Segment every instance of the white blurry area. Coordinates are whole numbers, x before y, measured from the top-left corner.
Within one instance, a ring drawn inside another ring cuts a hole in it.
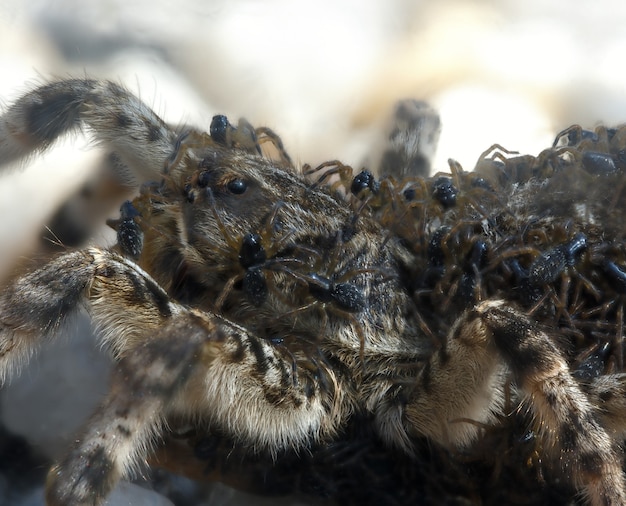
[[[600,121],[615,123],[626,119],[625,73],[621,58],[626,48],[626,5],[619,0],[498,1],[422,0],[335,1],[251,0],[100,0],[92,3],[79,0],[3,0],[0,4],[0,98],[6,104],[23,91],[50,78],[80,75],[112,78],[132,88],[169,121],[194,123],[207,129],[213,114],[224,113],[234,119],[245,115],[253,124],[270,126],[278,132],[295,160],[314,164],[335,157],[358,168],[365,162],[395,101],[408,97],[428,100],[441,112],[443,129],[433,170],[447,170],[447,158],[455,158],[469,171],[482,151],[495,143],[532,155],[549,145],[555,133],[573,122],[591,126]],[[27,252],[55,205],[84,181],[96,156],[82,137],[54,148],[44,160],[36,159],[29,171],[12,172],[0,179],[0,216],[9,217],[0,221],[0,260]]]
[[[626,52],[626,5],[620,0],[526,0],[457,1],[451,0],[318,0],[314,1],[276,0],[98,0],[1,0],[0,5],[0,101],[5,106],[24,91],[50,79],[84,75],[113,79],[131,88],[168,121],[195,124],[207,129],[213,114],[222,113],[234,119],[244,115],[255,125],[268,125],[280,135],[294,160],[313,164],[337,158],[358,168],[366,161],[396,100],[404,98],[426,99],[441,112],[443,129],[433,170],[447,170],[447,158],[455,158],[469,171],[483,151],[496,142],[512,150],[535,154],[552,143],[555,133],[574,122],[591,128],[598,122],[619,123],[626,120],[626,72],[622,57]],[[50,152],[0,174],[0,279],[8,273],[19,255],[28,259],[54,209],[86,180],[102,155],[80,134],[55,145]],[[93,403],[93,398],[79,401],[78,392],[86,382],[76,364],[86,361],[87,369],[93,364],[88,354],[52,368],[78,375],[64,380],[48,376],[38,384],[56,385],[78,405]],[[45,406],[43,413],[25,415],[45,432],[58,421],[45,414],[50,405],[17,393],[24,404]],[[40,440],[29,432],[29,438],[45,448],[60,440],[54,431]],[[104,226],[92,240],[98,244],[112,241]],[[48,370],[40,364],[35,371],[22,374],[27,382]],[[17,403],[4,398],[4,414],[11,414]],[[59,410],[72,419],[82,416],[66,408]],[[26,427],[17,415],[13,425]],[[107,389],[103,382],[89,391]]]

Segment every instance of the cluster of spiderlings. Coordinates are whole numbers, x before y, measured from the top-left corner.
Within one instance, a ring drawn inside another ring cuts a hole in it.
[[[210,168],[201,160],[196,171],[182,189],[187,202],[193,203],[202,198],[212,214],[223,241],[213,241],[210,246],[219,252],[220,265],[207,267],[221,270],[220,282],[214,284],[219,291],[212,306],[225,314],[234,314],[284,353],[287,359],[311,372],[318,387],[325,388],[327,366],[319,353],[319,341],[326,334],[325,323],[332,318],[345,318],[358,325],[354,314],[363,310],[366,304],[363,289],[352,282],[359,272],[340,265],[338,253],[350,234],[345,230],[337,230],[328,237],[319,237],[320,243],[302,244],[292,239],[294,231],[284,227],[282,221],[283,203],[278,201],[268,216],[260,217],[260,226],[236,233],[223,220],[223,216],[210,193]],[[268,128],[255,129],[242,119],[235,128],[225,116],[215,116],[210,129],[210,141],[227,148],[245,149],[250,153],[281,161],[285,165],[291,165],[290,157],[283,149],[281,140]],[[295,331],[296,322],[303,320],[304,312],[316,320],[322,319],[322,328],[304,332],[299,328]],[[228,184],[227,191],[237,194],[243,181],[235,180]],[[273,146],[267,155],[268,143]],[[361,335],[362,347],[366,338]],[[242,194],[247,188],[241,187]]]
[[[360,216],[366,214],[379,222],[388,231],[387,240],[400,240],[414,256],[411,279],[407,284],[414,295],[419,310],[424,313],[427,323],[435,335],[444,336],[447,332],[447,321],[442,327],[440,318],[434,314],[434,308],[463,310],[482,298],[480,279],[482,270],[486,268],[490,254],[491,238],[480,238],[485,228],[495,228],[492,216],[504,206],[488,181],[462,169],[458,163],[450,161],[451,174],[438,174],[430,178],[414,177],[398,181],[391,177],[378,180],[371,172],[364,170],[356,174],[349,168],[331,169],[340,179],[330,184],[335,191],[339,185],[353,207],[356,227]],[[323,172],[319,179],[328,179],[328,172]]]
[[[292,163],[282,146],[282,142],[269,128],[253,128],[246,120],[240,120],[235,128],[224,115],[213,117],[209,135],[191,130],[180,135],[176,148],[167,165],[167,175],[176,174],[188,163],[197,164],[196,170],[179,185],[186,204],[209,214],[220,232],[221,239],[203,243],[203,247],[212,249],[220,263],[202,266],[204,271],[210,271],[210,287],[190,268],[190,264],[163,247],[158,257],[164,264],[163,272],[175,267],[175,273],[168,287],[178,300],[191,304],[198,304],[200,299],[210,304],[216,311],[228,314],[234,311],[261,335],[280,346],[281,342],[292,342],[287,333],[280,332],[290,328],[289,322],[276,322],[276,314],[286,313],[298,310],[312,300],[343,306],[351,310],[363,303],[351,287],[334,279],[333,272],[320,269],[320,252],[313,248],[303,248],[290,241],[291,230],[282,230],[280,215],[282,203],[278,202],[269,216],[261,217],[260,225],[246,230],[235,230],[226,222],[214,195],[214,161],[211,157],[196,159],[189,157],[189,153],[212,144],[227,149],[243,150],[255,156],[264,156],[288,166]],[[119,248],[127,255],[136,258],[142,256],[157,257],[149,251],[143,252],[144,244],[148,247],[168,241],[177,241],[175,234],[162,241],[158,237],[178,228],[178,224],[162,222],[171,214],[159,212],[160,205],[167,205],[167,195],[158,203],[163,187],[157,184],[145,190],[134,202],[122,205],[120,219],[108,222],[117,231]],[[247,182],[242,179],[234,179],[224,184],[224,191],[234,195],[246,193]],[[150,234],[150,240],[144,241],[144,234]],[[264,307],[269,300],[273,307]]]
[[[610,358],[621,369],[623,362],[621,338],[626,292],[626,227],[623,223],[624,206],[621,202],[626,196],[626,127],[613,128],[599,127],[592,132],[573,125],[556,136],[555,143],[537,156],[517,154],[495,145],[482,154],[473,172],[465,172],[457,162],[450,161],[450,174],[438,174],[428,178],[416,177],[398,181],[390,177],[379,180],[367,169],[357,173],[346,166],[323,173],[319,180],[328,180],[328,173],[340,176],[331,186],[351,196],[357,224],[359,214],[368,213],[389,230],[389,237],[399,238],[414,255],[413,279],[409,287],[426,322],[435,334],[444,336],[455,314],[481,300],[498,297],[510,300],[573,341],[576,354],[584,355],[589,349],[609,342],[614,350]]]
[[[593,131],[583,129],[577,124],[563,131],[557,136],[553,145],[554,148],[565,147],[573,148],[579,153],[581,166],[592,175],[607,175],[626,168],[626,128],[622,126],[617,128],[608,128],[604,126],[599,126]]]
[[[353,315],[363,310],[366,305],[363,289],[352,282],[361,271],[339,265],[338,253],[351,236],[350,224],[328,237],[319,237],[320,244],[297,244],[290,240],[292,231],[282,229],[280,222],[281,202],[277,203],[271,216],[263,218],[259,230],[251,230],[240,236],[235,236],[222,220],[220,213],[212,199],[208,198],[207,203],[211,210],[226,245],[219,250],[224,263],[219,266],[224,272],[225,284],[215,303],[217,310],[236,308],[241,312],[246,312],[247,320],[262,336],[264,331],[271,342],[281,343],[285,341],[275,329],[290,327],[285,321],[298,318],[298,314],[311,310],[321,312],[324,321],[328,321],[328,314],[356,321]],[[244,149],[253,154],[274,158],[260,147],[272,143],[274,155],[286,165],[290,165],[291,161],[279,138],[268,128],[253,128],[246,120],[240,120],[236,128],[224,116],[218,115],[213,118],[210,130],[211,141],[228,148]],[[202,160],[197,171],[182,189],[187,201],[191,203],[209,186]],[[327,162],[324,166],[336,171],[351,170],[338,162]],[[237,194],[238,187],[229,185],[228,190]],[[274,306],[270,309],[262,307],[269,301]],[[277,323],[276,313],[283,322]],[[310,340],[317,345],[315,337]],[[366,340],[361,336],[362,345]]]
[[[413,296],[425,320],[436,334],[444,335],[458,311],[470,307],[479,300],[503,298],[521,307],[547,326],[573,343],[573,360],[582,363],[589,350],[608,345],[611,350],[604,363],[608,367],[623,367],[622,334],[626,296],[626,226],[623,220],[626,195],[626,127],[613,129],[598,127],[593,133],[575,126],[559,134],[553,145],[536,156],[513,154],[496,145],[482,154],[473,172],[466,172],[455,162],[450,162],[451,173],[399,181],[391,179],[376,180],[372,174],[365,171],[355,175],[349,188],[354,199],[389,230],[391,235],[400,238],[414,255]]]
[[[589,348],[603,347],[608,342],[611,348],[610,361],[621,370],[623,363],[622,337],[624,292],[622,282],[626,264],[624,253],[626,230],[622,219],[624,208],[622,203],[626,180],[623,161],[626,145],[625,130],[600,127],[593,133],[574,126],[558,135],[553,147],[545,151],[559,151],[569,156],[569,164],[554,168],[550,177],[526,182],[525,204],[519,198],[513,208],[518,213],[517,226],[523,225],[520,244],[529,249],[529,253],[516,260],[512,255],[505,263],[512,267],[517,299],[548,324],[571,338],[577,352],[584,356]],[[530,252],[531,248],[537,248],[537,253]]]
[[[444,337],[457,316],[479,300],[504,299],[521,308],[548,329],[568,357],[575,376],[586,382],[600,375],[624,370],[623,336],[626,295],[626,127],[614,129],[599,127],[593,132],[574,126],[557,135],[554,145],[535,155],[518,155],[495,145],[481,156],[473,172],[465,172],[458,164],[450,162],[451,173],[396,181],[391,178],[378,179],[369,171],[353,173],[343,168],[339,174],[344,193],[350,195],[356,214],[367,213],[387,228],[390,238],[399,238],[414,255],[413,281],[407,286],[426,325],[434,335]],[[530,422],[519,417],[511,417],[485,429],[479,444],[467,456],[468,461],[495,474],[492,479],[530,484],[547,470],[541,467]],[[512,497],[510,486],[497,488],[503,503]],[[556,502],[562,502],[572,491],[553,490]],[[504,451],[493,450],[501,444]],[[525,468],[520,462],[533,463]]]
[[[343,196],[353,212],[353,220],[323,243],[302,247],[289,241],[289,232],[273,226],[280,209],[259,228],[234,237],[224,224],[219,225],[227,245],[224,289],[216,304],[246,311],[246,321],[286,356],[293,365],[312,372],[306,380],[322,388],[331,388],[324,371],[331,367],[319,350],[319,337],[326,329],[311,330],[310,335],[288,330],[306,312],[318,312],[324,322],[340,317],[355,324],[358,332],[358,315],[367,305],[362,289],[354,281],[357,277],[379,275],[344,264],[338,253],[351,242],[363,216],[377,220],[387,232],[383,240],[400,241],[412,256],[406,284],[428,333],[443,340],[457,316],[481,300],[502,298],[523,309],[548,328],[561,344],[566,341],[572,369],[583,380],[623,367],[622,333],[626,298],[626,227],[623,223],[622,193],[626,193],[624,166],[626,143],[622,129],[598,129],[592,133],[574,126],[560,134],[554,144],[536,156],[514,154],[497,145],[482,154],[473,172],[464,171],[458,163],[450,160],[450,173],[397,180],[391,177],[380,179],[367,170],[357,172],[335,160],[305,171],[314,186],[328,185],[330,191]],[[524,420],[511,418],[495,427],[485,427],[483,439],[468,459],[480,466],[504,469],[499,472],[510,477],[518,469],[510,458],[493,461],[485,457],[496,445],[508,445],[514,437],[519,458],[532,458],[535,442]],[[258,131],[241,122],[234,128],[225,117],[216,117],[211,129],[212,142],[260,154]],[[139,246],[137,208],[124,207],[117,227],[121,247],[131,256]],[[201,197],[207,184],[202,166],[183,191],[189,202]],[[322,479],[323,485],[348,490],[357,481],[350,475],[345,482]],[[311,464],[299,460],[292,472],[311,476]],[[390,450],[379,450],[383,463],[399,458]],[[356,462],[346,466],[347,474],[363,471]],[[323,462],[324,448],[312,457]],[[454,475],[454,465],[450,460],[445,471]],[[378,445],[369,435],[362,444]],[[380,470],[377,475],[385,480],[391,477]],[[380,457],[368,452],[368,462]],[[400,480],[406,492],[410,480]],[[228,191],[239,192],[237,181]],[[264,309],[268,302],[282,306]],[[214,208],[217,223],[221,223],[218,210]],[[278,158],[288,160],[286,153]]]
[[[626,139],[621,129],[598,129],[591,133],[574,126],[558,135],[554,145],[536,156],[515,154],[495,145],[483,154],[472,172],[465,172],[459,164],[450,160],[450,173],[399,180],[390,177],[379,179],[367,170],[357,172],[335,160],[305,171],[314,186],[327,185],[331,191],[344,197],[355,218],[325,244],[313,244],[302,250],[268,225],[235,238],[222,226],[230,250],[222,256],[229,261],[227,289],[220,298],[222,303],[248,310],[250,325],[292,360],[294,371],[298,366],[312,372],[306,380],[329,389],[324,371],[331,366],[319,351],[318,336],[287,331],[304,311],[321,311],[325,318],[342,318],[354,322],[366,304],[362,290],[353,282],[356,277],[381,275],[344,265],[338,255],[344,244],[348,246],[363,216],[377,220],[388,233],[382,240],[400,241],[412,256],[406,286],[429,334],[445,337],[457,317],[482,299],[504,299],[519,307],[550,329],[560,346],[564,343],[575,375],[584,380],[623,368],[622,338],[626,297],[626,226],[623,222],[626,179],[623,162]],[[276,474],[288,477],[288,483],[302,483],[298,477],[315,477],[322,493],[343,498],[358,497],[360,475],[373,472],[389,502],[407,503],[406,497],[422,497],[425,492],[414,484],[430,482],[429,473],[436,474],[434,482],[462,489],[459,494],[497,497],[497,502],[510,502],[513,481],[523,492],[542,470],[518,465],[533,459],[536,441],[526,419],[516,415],[484,429],[482,438],[463,464],[443,454],[433,455],[442,464],[435,470],[422,468],[414,463],[430,462],[428,457],[400,467],[411,471],[400,477],[395,462],[404,462],[402,455],[381,446],[373,435],[347,435],[329,448],[313,448],[310,459],[295,459],[289,469],[276,468]],[[247,131],[241,124],[235,129],[223,118],[210,128],[214,142],[241,147],[248,142],[232,133]],[[340,477],[324,475],[329,454],[335,462],[339,451],[349,455],[357,447],[364,452],[346,462]],[[474,488],[483,481],[464,480],[468,466],[475,473],[494,473],[494,482],[504,484],[487,491]],[[119,229],[131,231],[136,220],[133,209],[124,209]],[[268,299],[282,303],[281,323],[275,320],[275,311],[263,311]],[[204,183],[200,172],[186,191],[195,194]],[[446,491],[428,490],[429,497],[446,497]],[[262,462],[264,480],[271,474],[270,463]],[[545,491],[537,490],[537,503]],[[559,498],[572,496],[567,490]]]
[[[573,167],[577,173],[579,169],[586,173],[582,176],[607,176],[626,169],[626,127],[610,128],[599,126],[593,131],[586,130],[578,125],[574,125],[558,133],[552,146],[542,151],[538,156],[524,155],[508,150],[497,144],[482,153],[473,172],[483,175],[503,187],[525,182],[532,178],[545,179]]]
[[[314,186],[327,185],[331,191],[345,196],[355,218],[339,232],[334,245],[312,246],[313,251],[285,251],[287,244],[277,245],[277,238],[266,230],[250,230],[247,235],[231,239],[230,250],[232,285],[252,307],[261,308],[271,289],[278,297],[284,290],[276,288],[274,277],[290,277],[294,296],[284,301],[287,312],[296,313],[316,306],[348,317],[364,308],[363,293],[351,282],[359,270],[341,268],[328,258],[328,251],[339,251],[342,242],[347,244],[358,228],[361,215],[374,218],[388,231],[385,240],[400,240],[414,256],[407,285],[428,328],[436,335],[445,336],[456,315],[481,300],[500,297],[518,305],[541,321],[572,339],[581,358],[590,349],[611,342],[611,360],[622,367],[621,335],[626,291],[626,253],[622,198],[625,189],[626,127],[612,128],[598,127],[593,133],[575,125],[558,134],[553,145],[536,156],[515,153],[495,144],[481,155],[472,173],[450,160],[450,173],[397,180],[391,177],[380,179],[366,169],[358,172],[334,160],[314,168],[304,167]],[[275,133],[253,128],[243,120],[234,128],[224,116],[216,116],[211,126],[211,140],[224,146],[242,148],[259,155],[261,136],[272,141],[282,160],[290,160]],[[118,228],[120,243],[130,255],[136,255],[138,235],[133,233],[137,220],[134,209],[124,209]],[[191,201],[203,185],[202,172],[184,190]]]

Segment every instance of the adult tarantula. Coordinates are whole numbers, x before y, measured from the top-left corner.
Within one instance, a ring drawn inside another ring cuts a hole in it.
[[[208,134],[192,129],[170,127],[136,97],[112,82],[76,79],[44,85],[23,96],[0,117],[0,161],[7,162],[44,149],[65,132],[84,125],[142,183],[135,199],[122,205],[120,218],[109,223],[117,230],[118,245],[111,250],[92,248],[64,253],[5,288],[0,298],[0,377],[5,380],[80,306],[85,303],[116,363],[109,391],[70,451],[49,473],[46,496],[49,505],[100,504],[119,479],[151,452],[152,442],[169,427],[193,426],[196,433],[217,434],[248,450],[280,459],[284,453],[345,441],[364,423],[389,451],[418,455],[421,440],[459,455],[481,445],[489,432],[526,411],[535,441],[533,451],[552,464],[594,505],[626,503],[626,489],[619,447],[626,427],[626,375],[621,372],[626,264],[622,195],[625,187],[625,129],[569,130],[537,158],[486,153],[470,174],[451,161],[451,175],[377,179],[369,172],[356,173],[337,162],[297,172],[276,134],[241,122],[234,128],[224,116],[215,116]],[[262,156],[268,146],[274,157]]]

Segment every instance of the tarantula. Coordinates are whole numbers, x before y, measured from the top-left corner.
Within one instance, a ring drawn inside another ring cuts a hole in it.
[[[475,172],[465,172],[452,161],[450,175],[396,179],[392,174],[378,181],[342,165],[298,172],[273,131],[253,128],[243,120],[234,128],[224,116],[216,116],[207,134],[192,128],[169,126],[136,97],[114,82],[75,79],[43,85],[19,98],[0,118],[0,161],[6,162],[43,150],[68,131],[82,126],[137,178],[139,193],[110,224],[117,230],[118,246],[65,252],[30,273],[18,277],[0,294],[0,377],[4,382],[79,307],[86,304],[115,363],[110,389],[63,460],[50,470],[45,493],[49,506],[100,504],[118,481],[153,450],[153,442],[172,427],[189,424],[206,434],[221,434],[238,446],[273,457],[349,438],[356,424],[366,424],[385,447],[416,456],[420,440],[458,454],[482,444],[486,433],[517,414],[528,412],[537,451],[593,505],[626,504],[626,490],[620,446],[626,427],[626,374],[621,373],[626,260],[621,198],[625,186],[623,129],[581,130],[536,158],[482,156]],[[586,153],[598,153],[593,172],[585,168]],[[607,354],[595,353],[608,342]]]

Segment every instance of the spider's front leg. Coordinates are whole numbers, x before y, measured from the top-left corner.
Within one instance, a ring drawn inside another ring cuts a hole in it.
[[[617,505],[626,503],[626,485],[617,444],[600,422],[604,419],[572,376],[566,361],[549,336],[525,315],[501,301],[486,301],[476,306],[474,314],[484,330],[484,335],[490,337],[513,371],[515,379],[527,405],[536,418],[535,423],[544,442],[544,448],[560,461],[562,469],[583,492],[592,505]]]
[[[42,337],[53,335],[68,318],[83,304],[90,302],[98,325],[102,326],[104,342],[118,355],[134,345],[139,336],[163,323],[167,317],[182,310],[179,306],[170,302],[166,293],[140,268],[123,257],[106,251],[93,248],[69,253],[58,257],[41,268],[14,280],[9,286],[5,287],[0,298],[0,383],[7,379],[38,347]]]
[[[403,433],[398,427],[399,419],[410,434],[424,435],[446,446],[464,447],[472,444],[476,437],[479,425],[495,422],[494,415],[505,409],[504,386],[508,375],[512,372],[521,405],[533,415],[536,431],[548,460],[560,466],[564,476],[585,495],[592,506],[626,504],[626,486],[617,442],[626,427],[618,419],[626,413],[626,375],[614,375],[588,385],[591,393],[586,393],[572,375],[565,359],[551,337],[526,315],[501,300],[488,300],[465,312],[452,327],[444,350],[431,356],[418,381],[395,400],[390,394],[381,399],[380,424],[382,435],[395,433],[397,441]]]
[[[199,314],[190,313],[171,318],[166,324],[145,336],[145,341],[119,360],[114,369],[108,394],[90,418],[71,451],[49,471],[46,487],[46,502],[50,506],[98,504],[111,492],[118,480],[127,474],[138,463],[145,459],[152,440],[159,435],[169,401],[185,383],[195,367],[202,367],[203,361],[210,361],[219,345],[220,334],[214,324]]]
[[[331,370],[322,381],[306,368],[294,367],[293,356],[286,360],[270,342],[256,337],[243,328],[216,315],[186,308],[173,302],[151,277],[132,262],[114,253],[93,248],[60,256],[42,268],[19,279],[0,296],[0,369],[4,377],[35,349],[40,335],[52,333],[79,304],[86,303],[116,361],[110,391],[91,417],[71,451],[50,473],[47,486],[47,502],[53,506],[100,504],[120,478],[148,453],[151,441],[169,415],[186,415],[229,433],[255,447],[276,451],[287,446],[297,447],[336,431],[341,418],[339,410],[346,409],[337,379]]]

